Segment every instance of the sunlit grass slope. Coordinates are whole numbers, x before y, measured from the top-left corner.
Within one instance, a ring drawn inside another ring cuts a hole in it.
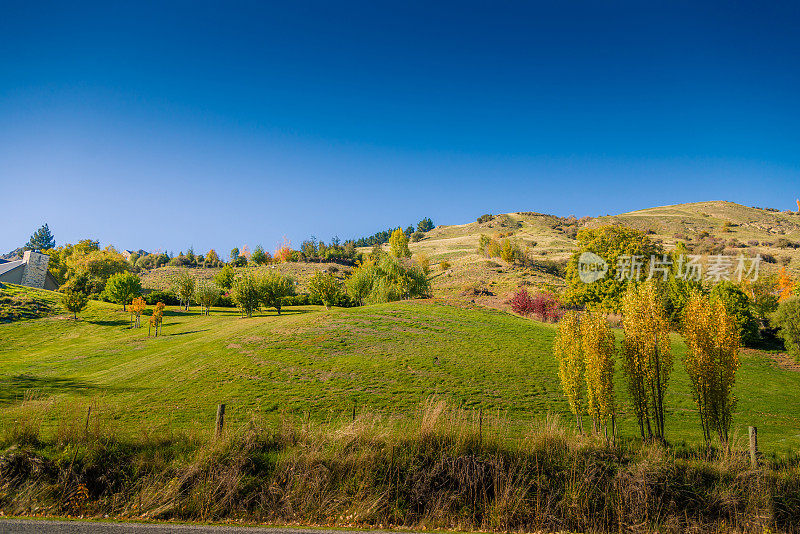
[[[425,399],[434,394],[448,399],[452,404],[505,418],[509,425],[523,432],[532,418],[553,412],[569,415],[561,392],[551,348],[555,328],[498,311],[450,306],[426,300],[327,311],[318,307],[288,308],[282,317],[269,312],[244,320],[231,310],[214,310],[209,318],[194,312],[168,311],[162,337],[147,338],[147,328],[129,330],[128,316],[112,305],[93,302],[78,322],[61,315],[0,325],[0,425],[34,412],[41,413],[43,425],[53,425],[57,414],[92,407],[117,421],[121,431],[169,427],[178,430],[210,429],[217,403],[227,403],[229,423],[238,425],[257,415],[275,419],[283,415],[318,419],[349,417],[354,405],[358,412],[405,418]],[[745,353],[735,392],[739,400],[734,426],[742,433],[748,424],[758,424],[764,449],[782,451],[800,444],[800,372],[782,369],[764,352]],[[687,379],[680,362],[685,345],[675,336],[676,367],[668,395],[667,437],[671,440],[696,442],[700,436]],[[636,434],[622,377],[618,368],[617,387],[621,405],[620,431],[629,436]]]

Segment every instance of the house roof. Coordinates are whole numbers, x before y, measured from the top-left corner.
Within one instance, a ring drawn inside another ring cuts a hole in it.
[[[0,275],[12,270],[24,264],[24,260],[18,260],[16,261],[12,261],[0,264]]]

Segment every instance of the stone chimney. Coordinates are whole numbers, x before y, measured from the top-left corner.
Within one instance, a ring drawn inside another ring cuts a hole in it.
[[[27,250],[23,254],[24,266],[24,271],[22,276],[21,285],[37,288],[44,288],[49,261],[49,256],[35,251]]]

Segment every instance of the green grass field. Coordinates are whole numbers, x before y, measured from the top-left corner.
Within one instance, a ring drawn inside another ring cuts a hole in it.
[[[168,311],[162,337],[147,338],[147,327],[131,330],[127,315],[113,305],[93,301],[77,322],[61,314],[0,325],[0,424],[5,425],[32,412],[40,413],[42,425],[53,425],[58,414],[74,414],[92,404],[92,410],[119,424],[119,431],[168,428],[191,431],[210,431],[217,403],[227,403],[230,424],[239,425],[256,415],[272,418],[288,415],[317,419],[348,417],[354,405],[359,412],[402,418],[414,412],[425,398],[436,394],[465,409],[481,409],[523,432],[531,420],[552,411],[572,420],[558,383],[556,364],[551,352],[554,327],[493,310],[450,306],[438,301],[396,303],[330,311],[316,307],[288,308],[280,318],[272,310],[244,320],[233,310],[215,309],[209,318],[194,312]],[[742,435],[750,423],[758,426],[762,449],[782,453],[800,445],[800,373],[782,368],[765,352],[744,352],[735,391],[739,401],[733,427]],[[668,394],[667,434],[670,441],[697,443],[701,436],[681,359],[685,346],[676,335],[673,346],[677,361]],[[633,437],[636,432],[620,369],[617,373],[621,434]]]

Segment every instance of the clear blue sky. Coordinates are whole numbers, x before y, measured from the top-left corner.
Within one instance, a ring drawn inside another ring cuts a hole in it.
[[[800,5],[796,2],[456,2],[299,2],[54,2],[4,1],[0,18],[0,192],[3,209],[0,251],[18,247],[46,220],[60,243],[91,237],[124,248],[206,251],[210,246],[225,254],[235,245],[274,247],[284,234],[296,244],[307,236],[351,238],[430,216],[438,225],[468,222],[485,212],[536,211],[567,215],[601,215],[666,204],[716,199],[788,209],[800,193]]]

